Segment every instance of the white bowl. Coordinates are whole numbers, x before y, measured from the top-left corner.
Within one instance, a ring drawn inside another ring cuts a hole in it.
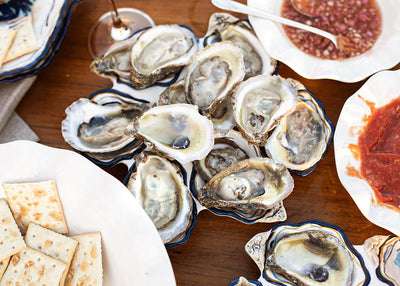
[[[290,67],[300,75],[309,79],[332,79],[344,82],[356,82],[362,80],[370,75],[382,70],[388,69],[396,65],[400,60],[400,17],[400,6],[398,0],[376,0],[381,11],[382,19],[382,31],[374,46],[368,51],[356,57],[340,61],[322,59],[306,54],[296,47],[288,38],[284,32],[282,25],[271,21],[251,16],[249,16],[250,21],[257,35],[267,51],[272,57],[284,63]],[[281,7],[284,0],[247,0],[249,6],[280,16]]]
[[[343,186],[349,193],[364,216],[373,223],[382,227],[400,236],[400,210],[395,210],[391,207],[378,204],[373,190],[369,184],[364,179],[349,175],[347,171],[348,167],[353,168],[360,173],[360,158],[354,158],[351,148],[351,144],[358,144],[359,133],[367,123],[364,118],[371,114],[371,109],[365,101],[375,103],[375,107],[378,108],[387,104],[392,100],[400,96],[400,70],[396,71],[383,71],[373,76],[353,95],[346,101],[340,114],[335,133],[334,140],[334,149],[336,166],[339,178]]]

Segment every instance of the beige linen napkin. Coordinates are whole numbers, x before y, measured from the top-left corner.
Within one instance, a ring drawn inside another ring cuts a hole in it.
[[[20,117],[15,113],[15,109],[27,91],[31,86],[36,79],[36,75],[35,77],[26,78],[22,80],[16,82],[3,84],[0,85],[0,143],[10,142],[11,141],[24,139],[25,140],[37,141],[40,139],[38,137]]]

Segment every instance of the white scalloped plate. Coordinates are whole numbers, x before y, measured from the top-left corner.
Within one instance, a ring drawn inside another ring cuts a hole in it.
[[[270,21],[251,16],[249,16],[250,21],[257,35],[267,51],[272,57],[284,63],[290,67],[300,75],[310,79],[332,79],[344,82],[357,82],[379,71],[393,67],[400,61],[400,26],[400,6],[398,0],[376,0],[380,8],[382,16],[382,33],[373,47],[368,51],[359,56],[341,61],[325,60],[307,54],[298,49],[286,36],[281,25]],[[279,15],[283,0],[247,0],[249,6],[278,15]]]
[[[364,216],[373,223],[382,227],[400,236],[400,211],[393,210],[392,208],[378,205],[373,190],[365,180],[349,175],[347,171],[348,166],[360,172],[360,159],[354,157],[351,148],[351,144],[357,145],[358,141],[359,131],[363,129],[366,123],[363,119],[366,116],[371,114],[371,110],[365,101],[375,103],[376,108],[382,107],[394,99],[400,97],[400,70],[397,71],[385,71],[378,73],[370,78],[356,93],[347,99],[340,114],[336,128],[334,139],[334,147],[336,166],[339,178],[343,186],[349,193]]]
[[[102,235],[104,286],[158,285],[175,285],[175,280],[171,265],[165,248],[154,225],[134,198],[122,183],[77,153],[72,151],[53,148],[28,141],[17,141],[0,145],[0,198],[5,196],[1,183],[24,182],[31,182],[52,179],[56,182],[68,227],[70,235],[99,231]]]

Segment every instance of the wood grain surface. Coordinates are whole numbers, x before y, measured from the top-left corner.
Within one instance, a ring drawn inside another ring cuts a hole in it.
[[[80,97],[88,97],[91,93],[100,89],[111,87],[111,82],[90,72],[89,67],[91,60],[87,46],[87,40],[90,29],[101,15],[111,8],[107,0],[83,0],[75,9],[66,37],[58,53],[50,65],[40,73],[36,82],[27,94],[17,109],[18,114],[27,122],[38,135],[42,144],[59,148],[72,149],[64,142],[61,132],[60,125],[65,116],[64,109]],[[260,276],[258,268],[246,254],[244,250],[245,243],[257,233],[267,231],[274,224],[262,224],[246,225],[231,218],[217,216],[207,211],[202,211],[189,241],[184,245],[168,250],[178,285],[228,285],[231,280],[240,276],[255,280]],[[295,190],[284,202],[288,215],[287,222],[296,223],[311,219],[316,219],[336,225],[344,230],[352,244],[362,244],[368,237],[378,234],[389,234],[386,230],[374,225],[365,219],[339,181],[335,166],[333,145],[331,145],[327,154],[320,162],[314,172],[306,177],[295,176]],[[118,0],[117,7],[130,7],[142,10],[150,15],[157,24],[175,23],[188,25],[200,37],[205,34],[211,13],[222,11],[212,6],[209,0],[140,0],[130,1]],[[350,84],[329,80],[308,80],[301,77],[282,63],[278,74],[284,77],[290,77],[301,81],[322,102],[331,121],[336,125],[343,104],[365,81]],[[121,180],[126,175],[127,169],[121,165],[106,170]],[[235,14],[239,17],[246,19],[245,15]]]

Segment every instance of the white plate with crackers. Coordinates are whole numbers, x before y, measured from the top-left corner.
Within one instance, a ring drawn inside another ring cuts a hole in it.
[[[0,145],[0,285],[34,285],[63,285],[119,285],[176,285],[174,274],[165,248],[154,225],[125,186],[116,179],[77,153],[70,151],[53,148],[29,141],[17,141]]]
[[[35,0],[30,14],[25,17],[18,25],[12,25],[10,21],[0,21],[0,83],[11,81],[36,74],[51,61],[59,47],[65,35],[66,27],[69,23],[71,14],[73,7],[81,0],[65,0],[61,1],[45,0]]]

